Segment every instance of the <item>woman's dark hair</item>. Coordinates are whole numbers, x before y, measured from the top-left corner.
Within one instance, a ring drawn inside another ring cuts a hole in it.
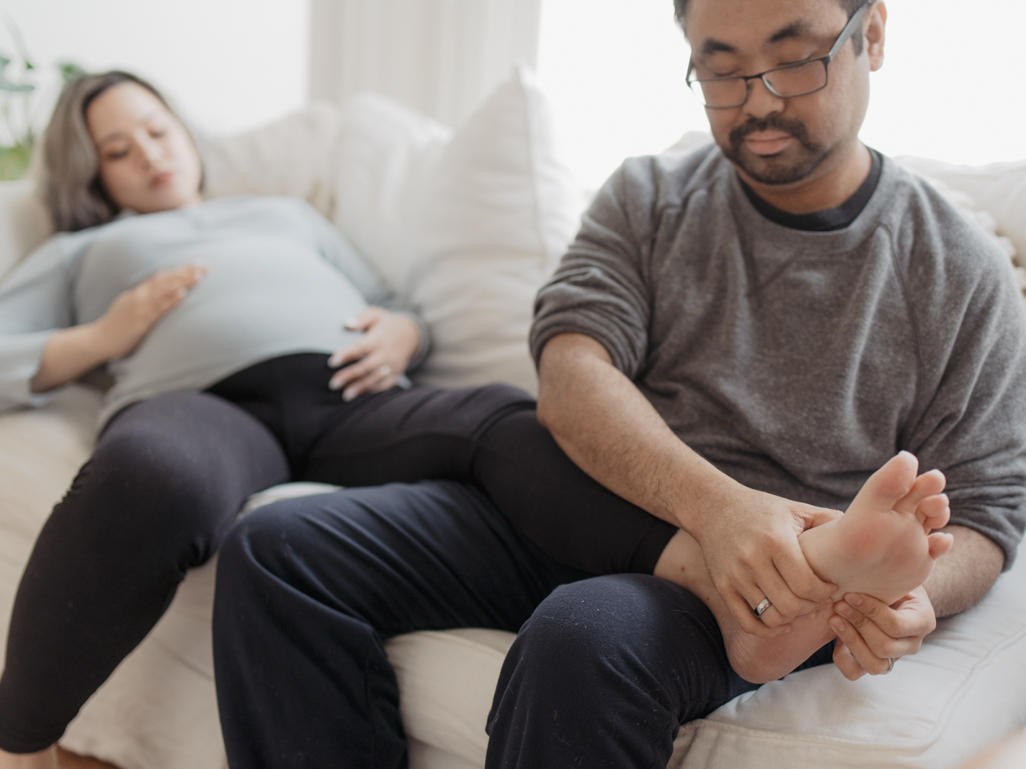
[[[58,100],[46,130],[43,145],[43,197],[57,231],[74,231],[108,222],[121,211],[103,187],[99,172],[99,159],[86,120],[86,112],[92,101],[111,87],[124,83],[133,83],[147,90],[174,114],[163,95],[149,82],[129,72],[114,70],[107,72],[83,75],[66,84]]]

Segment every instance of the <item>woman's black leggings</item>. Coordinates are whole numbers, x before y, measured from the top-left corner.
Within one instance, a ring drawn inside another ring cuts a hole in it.
[[[0,749],[32,753],[56,742],[79,709],[164,613],[186,571],[207,561],[220,545],[247,496],[268,486],[294,479],[359,486],[436,477],[475,482],[524,535],[554,560],[589,573],[650,572],[674,529],[595,484],[567,458],[536,419],[533,400],[520,390],[502,385],[457,390],[395,389],[345,402],[326,386],[330,374],[324,354],[299,354],[268,360],[231,376],[202,392],[185,391],[166,394],[126,407],[104,428],[94,451],[42,529],[26,566],[13,607],[0,693]]]

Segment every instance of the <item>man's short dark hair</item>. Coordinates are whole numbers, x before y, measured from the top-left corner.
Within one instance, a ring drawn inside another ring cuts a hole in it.
[[[870,4],[876,0],[836,0],[845,11],[849,19],[861,6]],[[686,34],[685,15],[688,0],[674,0],[675,16],[678,23]],[[855,47],[856,54],[861,54],[863,47],[863,39],[861,35],[857,34],[852,36]]]

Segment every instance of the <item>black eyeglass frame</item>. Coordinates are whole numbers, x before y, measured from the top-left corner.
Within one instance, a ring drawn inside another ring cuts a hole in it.
[[[744,105],[749,99],[751,92],[751,80],[760,79],[769,92],[780,98],[792,98],[808,95],[824,89],[829,83],[829,64],[839,53],[847,41],[857,29],[866,11],[873,4],[871,0],[855,11],[837,37],[826,55],[769,69],[757,74],[700,79],[693,77],[695,68],[693,57],[689,61],[686,76],[686,85],[694,92],[693,84],[739,80],[745,84],[745,95],[743,100],[737,104],[713,106],[705,104],[705,109],[735,109]],[[823,84],[811,90],[800,93],[785,95],[778,92],[766,78],[766,76],[778,72],[810,65],[816,63],[822,63],[824,68],[824,80]]]

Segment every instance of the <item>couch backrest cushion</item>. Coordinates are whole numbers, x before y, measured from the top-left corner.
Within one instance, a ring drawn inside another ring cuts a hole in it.
[[[1015,250],[1018,263],[1026,267],[1026,179],[1026,161],[971,166],[951,164],[925,158],[906,156],[897,159],[905,166],[947,187],[960,191],[970,198],[975,209],[985,212],[993,218],[997,232],[1010,240]]]
[[[0,279],[19,261],[52,233],[53,227],[45,207],[36,193],[36,186],[34,181],[26,179],[20,181],[0,183]]]

